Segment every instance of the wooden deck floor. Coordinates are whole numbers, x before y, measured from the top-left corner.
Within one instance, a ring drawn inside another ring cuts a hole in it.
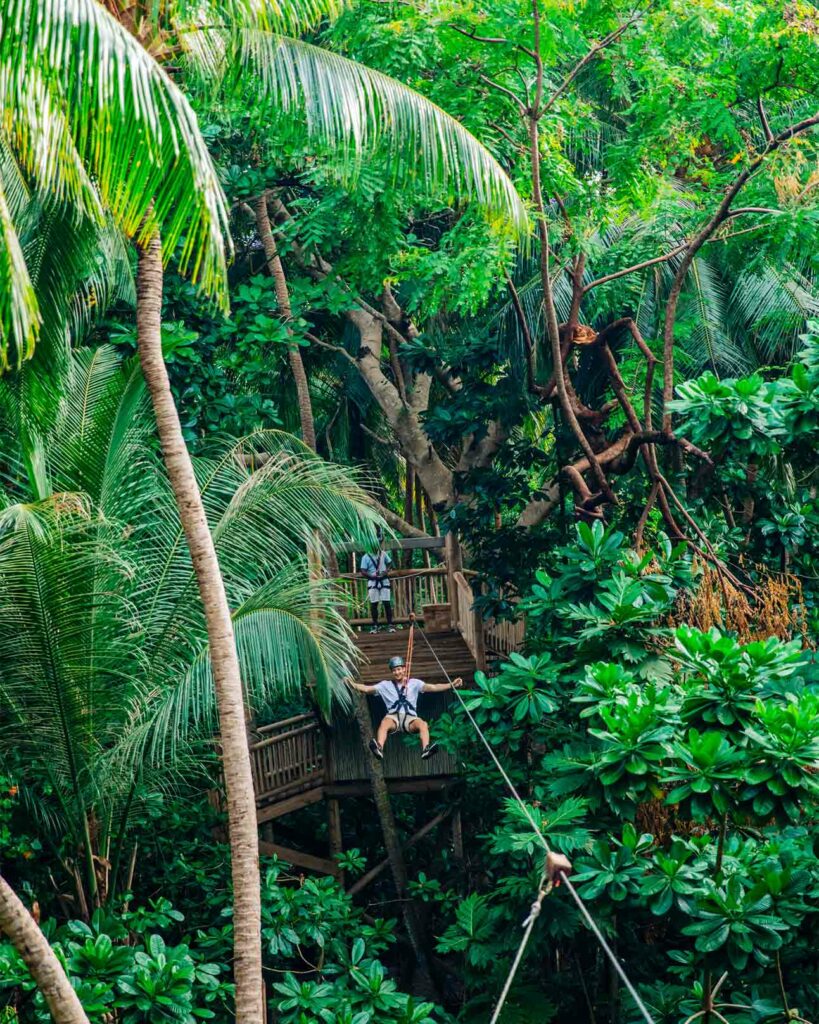
[[[364,632],[357,634],[356,643],[364,659],[359,672],[359,680],[369,686],[389,676],[387,661],[394,655],[407,656],[408,629],[402,629],[390,634],[385,633],[371,634]],[[443,632],[428,633],[429,640],[442,663],[451,677],[462,676],[466,685],[472,684],[476,667],[468,647],[460,634],[455,629]],[[411,675],[430,683],[437,683],[446,681],[432,654],[417,629],[416,632]]]
[[[454,776],[457,772],[457,759],[441,750],[428,760],[421,760],[419,742],[414,736],[391,737],[385,749],[384,769],[387,780],[429,780]],[[334,782],[349,783],[368,780],[367,759],[370,755],[363,750],[357,726],[352,716],[337,712],[329,733],[330,772]],[[408,631],[399,629],[395,634],[357,634],[357,645],[366,660],[361,663],[359,680],[369,686],[389,677],[387,662],[394,655],[406,656]],[[429,639],[442,663],[451,677],[461,676],[467,686],[474,680],[475,663],[460,634],[454,631],[430,633]],[[411,675],[430,683],[441,683],[447,681],[422,637],[416,636]],[[454,699],[450,693],[420,695],[418,706],[419,715],[430,723],[434,740],[435,722]],[[380,697],[367,697],[374,730],[386,710]]]
[[[251,747],[259,821],[270,820],[328,796],[358,795],[369,792],[369,753],[363,746],[353,712],[337,708],[331,723],[323,724],[315,713],[307,713],[259,728],[259,739]],[[433,757],[422,761],[417,736],[392,736],[385,749],[384,770],[389,786],[411,791],[444,786],[458,773],[457,757],[439,748]],[[392,655],[407,655],[408,630],[399,630],[394,633],[356,634],[361,657],[359,679],[369,686],[389,676],[387,662]],[[474,680],[475,664],[467,646],[458,631],[430,633],[430,641],[450,677],[462,676],[468,686]],[[412,676],[433,684],[447,681],[422,637],[417,635],[411,671]],[[455,698],[448,692],[419,696],[418,713],[430,723],[433,740],[436,734],[436,723]],[[380,696],[369,696],[367,700],[374,732],[386,711]]]

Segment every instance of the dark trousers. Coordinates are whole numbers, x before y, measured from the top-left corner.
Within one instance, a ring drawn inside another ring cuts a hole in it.
[[[379,603],[384,609],[385,617],[388,625],[392,624],[393,618],[391,603],[392,602],[387,601],[383,602],[371,602],[371,609],[372,621],[374,625],[377,625],[379,620]]]

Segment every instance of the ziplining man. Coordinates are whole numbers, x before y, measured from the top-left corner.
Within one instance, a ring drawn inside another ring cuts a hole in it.
[[[421,743],[421,758],[428,759],[438,748],[437,743],[431,743],[428,723],[417,715],[417,701],[421,693],[444,692],[461,686],[463,681],[459,676],[451,682],[436,684],[428,684],[417,678],[407,678],[407,670],[404,657],[394,655],[388,662],[391,678],[370,686],[348,681],[349,685],[359,692],[369,695],[378,694],[386,704],[387,712],[379,725],[376,737],[371,740],[370,749],[375,757],[382,759],[384,746],[389,736],[396,731],[418,735]]]

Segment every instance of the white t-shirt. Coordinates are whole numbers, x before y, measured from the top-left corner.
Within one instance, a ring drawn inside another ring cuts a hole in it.
[[[409,710],[413,714],[417,714],[417,700],[424,687],[424,682],[416,678],[409,678],[406,689],[390,680],[383,680],[376,685],[375,689],[386,705],[388,712],[399,702],[399,694],[405,694],[409,708],[405,705],[401,705],[405,711]]]

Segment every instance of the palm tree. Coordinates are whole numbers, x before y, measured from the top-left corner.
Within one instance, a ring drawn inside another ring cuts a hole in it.
[[[57,395],[47,378],[22,393],[17,376],[0,380],[0,436],[8,467],[0,520],[0,693],[7,711],[0,734],[0,752],[16,750],[26,767],[24,781],[33,816],[75,887],[75,909],[83,915],[115,893],[130,814],[169,768],[185,768],[185,753],[213,735],[215,719],[212,651],[203,607],[192,600],[197,581],[161,464],[152,446],[153,429],[139,366],[103,346],[73,354]],[[223,443],[194,464],[230,603],[240,664],[250,707],[296,692],[305,678],[312,679],[320,705],[347,697],[341,682],[355,657],[351,636],[334,607],[334,589],[310,580],[304,541],[319,522],[331,543],[349,535],[371,538],[377,516],[349,474],[323,462],[289,436],[268,431],[238,443]],[[266,453],[265,466],[251,474],[240,455],[247,450]],[[38,787],[48,781],[51,798]]]
[[[52,1016],[57,1024],[88,1024],[88,1020],[79,999],[56,956],[31,915],[4,879],[0,875],[0,928],[10,939],[22,957],[43,994]]]
[[[489,207],[501,209],[523,227],[526,215],[512,185],[489,153],[456,122],[406,88],[339,58],[285,37],[337,10],[336,0],[291,0],[283,6],[242,0],[199,5],[191,24],[191,5],[123,5],[111,0],[107,10],[95,0],[2,0],[0,52],[0,150],[23,175],[99,222],[107,216],[138,246],[137,315],[140,358],[153,405],[165,459],[206,613],[220,724],[227,797],[235,903],[237,1018],[256,1022],[262,1017],[258,850],[238,659],[228,603],[196,478],[183,439],[161,352],[162,265],[181,243],[180,268],[225,303],[226,204],[188,102],[153,57],[177,56],[213,73],[224,72],[235,47],[265,72],[267,87],[276,91],[283,107],[306,103],[310,130],[331,139],[344,138],[349,149],[360,155],[386,134],[397,146],[423,138],[422,169],[427,180],[454,183]],[[30,354],[39,332],[41,315],[11,211],[9,178],[0,177],[0,350],[5,360],[18,363]]]

